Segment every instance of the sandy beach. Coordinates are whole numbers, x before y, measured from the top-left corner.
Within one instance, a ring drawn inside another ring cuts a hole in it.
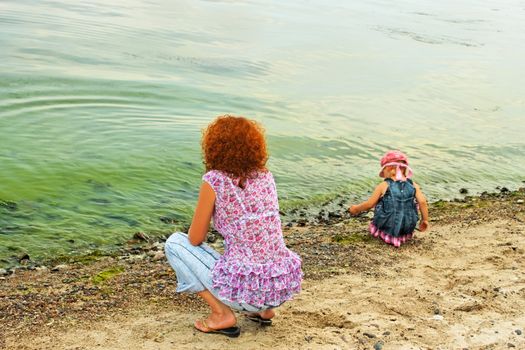
[[[142,249],[120,256],[80,259],[32,269],[21,269],[0,278],[0,348],[9,349],[354,349],[525,349],[525,203],[525,190],[448,202],[436,202],[431,207],[432,227],[430,232],[417,235],[413,241],[397,249],[370,237],[366,231],[368,217],[344,217],[328,223],[286,228],[284,232],[288,245],[303,257],[306,276],[302,293],[279,309],[272,326],[264,328],[238,315],[238,323],[242,329],[241,337],[234,339],[201,333],[192,328],[193,320],[205,316],[205,306],[195,297],[175,294],[176,281],[162,254],[162,243],[146,243]]]

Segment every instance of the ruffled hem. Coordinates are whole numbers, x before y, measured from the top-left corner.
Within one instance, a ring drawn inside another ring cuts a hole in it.
[[[301,283],[303,275],[301,268],[301,259],[296,255],[292,253],[290,256],[280,261],[263,264],[252,263],[242,264],[239,262],[227,262],[220,259],[216,264],[212,273],[213,288],[217,290],[220,297],[230,302],[245,303],[260,307],[265,305],[270,306],[277,306],[292,298],[294,294],[299,293],[301,289]]]
[[[384,232],[380,230],[371,222],[369,226],[370,233],[372,236],[381,238],[385,243],[393,245],[396,247],[399,247],[413,238],[413,233],[397,237]]]

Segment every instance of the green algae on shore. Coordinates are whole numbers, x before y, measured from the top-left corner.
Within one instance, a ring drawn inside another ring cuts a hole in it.
[[[98,285],[108,280],[113,278],[118,275],[124,272],[124,268],[121,266],[115,266],[104,270],[100,272],[91,278],[91,280],[93,284]]]

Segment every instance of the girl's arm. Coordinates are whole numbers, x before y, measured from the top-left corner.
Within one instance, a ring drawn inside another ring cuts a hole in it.
[[[215,193],[212,188],[207,182],[203,182],[201,186],[198,200],[188,235],[189,240],[192,245],[197,246],[201,244],[205,240],[209,227],[215,204]]]
[[[428,211],[428,207],[426,198],[422,192],[419,186],[414,181],[414,186],[416,190],[415,196],[420,208],[421,216],[422,216],[419,228],[422,232],[426,231],[429,227],[428,217],[429,217]]]
[[[357,205],[353,205],[348,209],[352,215],[356,215],[363,211],[367,211],[376,205],[379,200],[384,194],[388,188],[388,184],[385,182],[383,182],[377,186],[372,194],[368,200]]]

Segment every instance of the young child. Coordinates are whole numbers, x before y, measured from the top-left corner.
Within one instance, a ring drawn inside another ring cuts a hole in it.
[[[248,319],[264,325],[270,325],[275,314],[274,309],[300,291],[302,278],[301,258],[286,247],[282,235],[276,186],[272,174],[266,167],[268,157],[262,128],[257,122],[245,118],[226,115],[216,118],[203,133],[202,146],[206,169],[194,215],[188,235],[179,232],[169,236],[165,246],[166,256],[177,275],[177,292],[197,293],[209,306],[212,313],[204,320],[197,320],[193,325],[200,331],[207,333],[217,333],[232,337],[240,335],[240,328],[236,326],[236,318],[232,310],[245,312]],[[224,255],[220,254],[204,243],[212,216],[215,229],[224,237],[225,246]]]
[[[388,151],[381,159],[381,169],[379,176],[385,179],[382,183],[377,186],[369,199],[361,204],[351,206],[349,210],[352,215],[356,215],[361,212],[375,207],[373,220],[370,224],[370,233],[375,237],[379,237],[389,244],[399,247],[404,243],[412,238],[418,221],[418,205],[422,218],[419,227],[419,231],[425,231],[429,228],[428,217],[428,208],[426,199],[419,186],[411,180],[413,174],[412,170],[408,165],[408,158],[401,151]]]

